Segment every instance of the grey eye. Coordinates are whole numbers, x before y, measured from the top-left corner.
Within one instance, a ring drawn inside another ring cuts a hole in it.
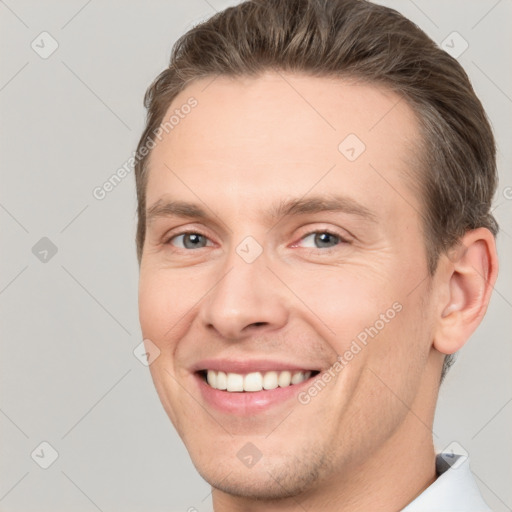
[[[328,248],[333,247],[339,244],[342,239],[338,236],[328,232],[316,232],[308,235],[302,239],[302,245],[306,247],[319,248]],[[309,240],[309,244],[305,242]],[[313,245],[310,245],[312,241]]]
[[[172,239],[172,244],[180,248],[187,249],[196,249],[204,247],[207,245],[207,238],[199,233],[189,233],[185,233],[178,235]]]

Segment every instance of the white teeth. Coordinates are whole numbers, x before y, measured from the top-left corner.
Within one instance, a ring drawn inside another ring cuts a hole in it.
[[[261,391],[263,388],[263,378],[260,372],[253,372],[245,375],[243,382],[244,387],[244,391]]]
[[[227,388],[227,376],[225,372],[220,371],[217,373],[216,384],[216,389],[222,390],[226,390]]]
[[[210,386],[216,388],[216,376],[217,378],[216,372],[212,370],[208,370],[207,373],[207,381]]]
[[[275,371],[269,371],[271,372],[266,372],[263,378],[263,388],[266,390],[270,390],[274,389],[278,387],[278,373]]]
[[[291,378],[291,384],[297,384],[303,381],[304,379],[304,373],[302,372],[297,372],[293,374]]]
[[[226,373],[221,371],[207,370],[207,383],[213,388],[230,392],[254,392],[264,390],[271,390],[280,387],[287,387],[291,385],[298,384],[310,378],[312,371],[297,371],[293,372],[287,371],[270,371],[263,374],[260,372],[252,372],[244,375],[233,373]]]
[[[280,372],[278,380],[279,387],[286,387],[290,385],[291,383],[291,372],[287,371]]]
[[[243,391],[244,389],[244,379],[243,375],[232,373],[228,373],[227,376],[227,391],[233,392],[238,391]]]

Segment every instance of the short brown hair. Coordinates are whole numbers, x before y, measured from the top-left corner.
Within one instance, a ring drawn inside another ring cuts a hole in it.
[[[230,76],[257,76],[268,70],[298,72],[320,77],[353,78],[387,87],[403,97],[415,112],[423,135],[420,151],[421,170],[412,176],[421,192],[423,227],[428,268],[431,275],[435,272],[440,254],[451,248],[469,230],[485,226],[496,236],[499,227],[490,210],[492,199],[497,186],[496,153],[494,137],[485,112],[471,85],[469,78],[460,64],[440,48],[415,24],[394,10],[365,0],[251,0],[226,9],[188,31],[174,45],[169,65],[154,81],[145,93],[144,102],[147,112],[147,123],[138,145],[137,154],[152,141],[173,99],[194,80],[221,75]],[[137,255],[140,262],[144,245],[147,171],[148,154],[136,160],[135,171],[138,202]],[[444,373],[453,360],[450,356],[445,362]]]

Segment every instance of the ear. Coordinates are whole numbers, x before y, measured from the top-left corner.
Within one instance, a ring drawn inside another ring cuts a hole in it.
[[[441,257],[439,277],[442,291],[440,295],[442,299],[439,308],[434,336],[434,346],[440,353],[451,354],[459,350],[466,342],[478,326],[486,312],[497,276],[498,270],[498,261],[494,236],[487,228],[479,228],[467,232],[457,246]]]

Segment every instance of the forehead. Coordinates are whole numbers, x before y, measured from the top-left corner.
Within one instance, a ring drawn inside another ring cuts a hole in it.
[[[204,201],[227,199],[225,205],[237,202],[238,208],[262,202],[264,196],[301,196],[314,189],[316,193],[349,192],[351,196],[364,202],[383,202],[383,208],[392,207],[398,196],[411,196],[403,177],[410,172],[419,135],[418,125],[414,113],[405,100],[383,87],[339,79],[314,77],[292,73],[270,72],[256,78],[209,77],[192,83],[176,97],[164,117],[163,124],[173,116],[172,122],[150,155],[148,171],[147,205],[157,201],[165,191],[197,200],[198,191]],[[193,108],[182,108],[192,101],[197,102]],[[415,202],[414,197],[407,197],[404,202]]]

